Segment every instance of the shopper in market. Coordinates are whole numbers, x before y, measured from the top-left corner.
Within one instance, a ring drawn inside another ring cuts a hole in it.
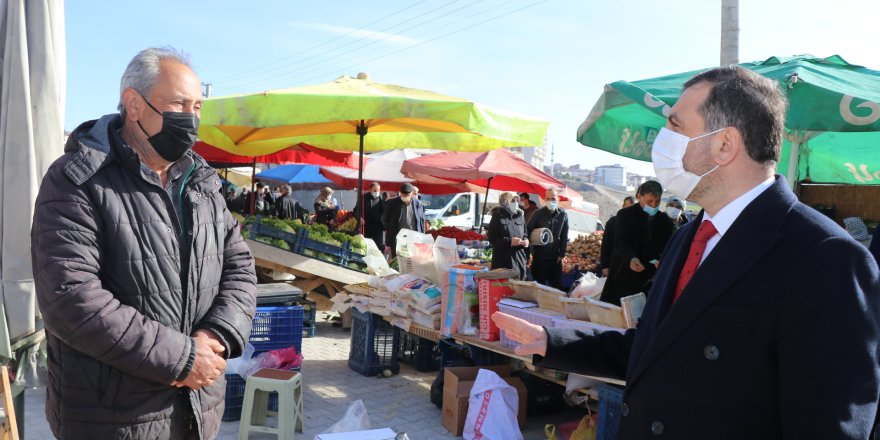
[[[320,191],[314,202],[315,218],[316,223],[325,225],[331,230],[335,229],[336,218],[339,207],[338,201],[333,196],[334,190],[328,187],[324,187]]]
[[[559,207],[559,192],[555,189],[548,189],[545,195],[545,206],[537,210],[531,220],[527,225],[527,236],[531,237],[532,233],[537,229],[545,228],[550,230],[552,241],[547,245],[538,245],[532,242],[531,251],[532,260],[531,275],[536,282],[558,289],[562,289],[562,259],[565,255],[568,239],[568,219],[566,211]]]
[[[519,272],[519,280],[529,280],[527,264],[527,250],[529,242],[525,229],[525,214],[519,204],[520,200],[514,192],[504,192],[499,197],[499,206],[493,208],[487,233],[487,237],[493,249],[491,268],[496,269],[501,268],[514,269]]]
[[[285,219],[299,219],[301,220],[309,214],[307,209],[302,207],[302,205],[293,197],[291,185],[283,185],[280,189],[280,194],[275,203],[275,215],[280,218]]]
[[[377,182],[373,182],[370,187],[370,191],[365,193],[362,198],[358,207],[354,208],[356,212],[362,212],[361,216],[364,222],[364,236],[368,239],[372,239],[375,243],[380,251],[384,250],[385,244],[385,229],[382,223],[382,217],[384,210],[385,202],[381,195],[381,185]]]
[[[423,216],[414,201],[414,186],[408,182],[401,185],[398,197],[387,200],[384,211],[382,221],[386,231],[386,242],[391,251],[392,258],[396,258],[396,242],[398,233],[402,229],[407,229],[414,230],[421,233],[425,233],[425,220]]]
[[[530,200],[530,196],[527,192],[523,192],[519,194],[520,204],[520,208],[524,211],[525,223],[528,224],[534,214],[538,209],[537,204],[533,201]]]
[[[54,435],[60,439],[175,439],[214,438],[219,430],[224,406],[226,359],[240,356],[247,341],[255,311],[255,262],[239,232],[239,224],[226,208],[218,175],[192,148],[197,136],[202,96],[200,83],[186,56],[171,48],[141,50],[131,61],[122,76],[118,112],[82,124],[69,136],[64,153],[46,172],[36,201],[31,240],[36,294],[46,331],[49,370],[45,413]]]
[[[647,181],[638,188],[638,203],[619,211],[614,229],[613,248],[610,261],[609,274],[601,295],[601,300],[619,306],[621,298],[643,292],[647,294],[661,255],[675,228],[669,216],[659,213],[659,205],[663,190],[661,184],[655,181]]]
[[[600,264],[602,276],[607,277],[610,271],[610,267],[613,250],[614,237],[616,230],[616,214],[609,218],[605,225],[600,252]],[[635,198],[632,196],[626,196],[623,200],[621,209],[627,208],[635,203]]]
[[[672,197],[666,204],[665,209],[665,213],[673,222],[675,229],[677,229],[687,223],[688,221],[684,213],[686,212],[687,202],[677,197]]]
[[[689,80],[653,145],[653,163],[659,179],[672,192],[705,208],[696,220],[679,229],[669,244],[637,328],[622,334],[610,331],[593,335],[567,329],[546,329],[500,313],[494,320],[510,337],[525,344],[515,350],[520,355],[535,354],[535,365],[572,372],[627,380],[620,409],[621,422],[617,439],[628,440],[664,437],[683,439],[865,439],[872,438],[880,393],[880,366],[877,359],[880,342],[880,271],[868,251],[831,220],[798,201],[785,178],[774,174],[780,155],[787,104],[778,83],[736,65],[709,70]]]

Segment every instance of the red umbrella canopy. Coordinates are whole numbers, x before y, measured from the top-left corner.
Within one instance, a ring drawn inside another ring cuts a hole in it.
[[[547,189],[554,188],[560,189],[562,198],[580,198],[576,192],[567,190],[565,184],[540,170],[507,150],[499,149],[482,153],[470,152],[444,152],[406,160],[401,167],[401,172],[408,177],[417,180],[431,177],[456,182],[462,182],[482,188],[488,188],[503,191],[535,193],[542,197]]]
[[[358,169],[358,152],[340,152],[321,149],[307,144],[301,143],[273,153],[259,156],[245,156],[233,154],[198,140],[192,149],[210,163],[227,165],[238,164],[266,163],[279,164],[305,164]]]

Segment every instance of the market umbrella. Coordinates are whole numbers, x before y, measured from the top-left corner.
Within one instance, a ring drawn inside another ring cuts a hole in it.
[[[566,190],[566,185],[535,167],[507,150],[494,150],[487,152],[443,152],[404,161],[400,171],[409,178],[422,179],[431,177],[463,183],[485,189],[488,197],[489,189],[505,191],[536,193],[542,196],[548,188]],[[576,191],[564,191],[561,198],[570,199],[582,199]],[[487,205],[483,205],[483,216]]]
[[[771,57],[764,61],[739,64],[779,83],[789,98],[789,108],[786,118],[786,134],[778,170],[793,184],[802,181],[864,185],[880,183],[880,110],[880,72],[848,63],[837,55],[825,58],[804,55],[792,57]],[[651,146],[671,107],[677,100],[684,82],[703,70],[699,70],[632,82],[620,81],[606,85],[604,92],[578,130],[577,138],[582,144],[623,156],[646,161],[651,161]]]
[[[320,174],[320,168],[314,165],[294,164],[282,165],[257,173],[255,177],[259,179],[282,184],[288,184],[294,189],[318,189],[324,187],[333,185],[333,182]]]
[[[396,192],[402,183],[413,183],[419,187],[420,193],[427,194],[450,194],[460,192],[467,192],[471,189],[465,185],[434,178],[417,181],[404,176],[400,170],[405,160],[417,158],[425,155],[417,150],[411,149],[399,149],[382,151],[368,155],[369,161],[364,168],[362,178],[362,189],[366,189],[374,182],[378,182],[382,187]],[[333,181],[341,188],[357,188],[359,180],[358,170],[329,167],[322,167],[321,174]]]
[[[35,334],[38,315],[30,256],[30,233],[35,201],[41,181],[50,164],[63,153],[64,134],[63,125],[63,112],[65,105],[66,69],[63,2],[59,0],[32,1],[24,0],[7,0],[0,3],[0,54],[2,61],[0,103],[0,183],[0,276],[0,357],[8,359],[13,357],[11,341]]]
[[[341,152],[326,150],[302,143],[269,154],[254,156],[234,154],[213,146],[202,141],[198,141],[192,149],[213,166],[219,168],[244,164],[261,163],[280,164],[306,164],[322,166],[327,166],[357,169],[359,163],[358,154],[349,151]]]
[[[548,122],[487,107],[459,98],[422,90],[370,81],[367,74],[359,74],[357,78],[343,76],[326,84],[206,99],[202,109],[199,135],[201,139],[224,150],[238,154],[267,154],[299,142],[339,151],[360,151],[362,160],[363,152],[407,148],[429,148],[446,150],[485,151],[508,146],[529,146],[543,144]],[[370,144],[365,147],[365,137],[369,134]]]

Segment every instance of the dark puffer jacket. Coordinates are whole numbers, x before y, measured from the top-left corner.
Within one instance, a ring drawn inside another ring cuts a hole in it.
[[[253,258],[226,206],[217,173],[196,155],[180,196],[173,199],[159,185],[145,181],[137,155],[120,141],[120,115],[111,115],[83,124],[70,136],[63,156],[48,169],[37,199],[32,234],[32,257],[37,295],[48,335],[49,385],[47,391],[46,416],[56,437],[63,439],[165,439],[174,436],[175,423],[186,406],[195,417],[201,439],[216,437],[224,408],[225,381],[221,375],[213,384],[198,391],[170,386],[194,360],[194,344],[190,336],[195,329],[209,328],[223,337],[229,357],[239,356],[248,337],[255,309],[255,275]],[[171,203],[181,206],[182,228]]]

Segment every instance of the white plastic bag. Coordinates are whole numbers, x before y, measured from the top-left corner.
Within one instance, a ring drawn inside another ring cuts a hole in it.
[[[435,240],[433,247],[434,261],[436,273],[441,276],[447,272],[450,267],[460,263],[459,255],[455,239],[438,236]],[[439,280],[435,280],[437,283]]]
[[[493,371],[481,369],[478,373],[476,380],[470,394],[468,411],[463,433],[463,437],[468,440],[522,440],[523,436],[518,426],[517,413],[519,406],[517,390],[506,382]]]
[[[591,272],[587,272],[578,280],[576,285],[570,294],[572,298],[585,298],[583,297],[593,298],[597,297],[603,290],[607,278],[600,278]]]
[[[323,433],[337,433],[359,431],[372,429],[367,412],[362,400],[357,400],[351,403],[342,419],[337,422],[329,428]]]
[[[367,251],[363,259],[367,266],[368,273],[379,276],[385,276],[399,273],[390,267],[383,252],[379,250],[375,243],[372,239],[366,239]]]
[[[439,281],[439,276],[436,269],[434,259],[434,240],[432,236],[428,234],[423,234],[416,231],[406,229],[402,229],[397,236],[397,251],[399,257],[409,258],[412,268],[412,272],[428,279],[437,284]]]

